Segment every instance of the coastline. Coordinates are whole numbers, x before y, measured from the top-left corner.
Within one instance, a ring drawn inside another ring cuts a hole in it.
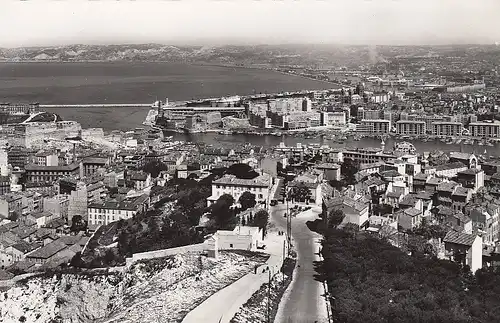
[[[207,66],[238,69],[250,69],[255,70],[270,71],[284,75],[298,77],[309,80],[315,81],[326,84],[331,84],[338,88],[343,88],[342,84],[331,81],[323,80],[292,73],[277,70],[270,68],[256,66],[240,65],[209,63],[198,62],[178,61],[152,60],[77,60],[73,61],[57,60],[22,60],[18,61],[6,60],[0,60],[0,64],[4,63],[9,64],[43,64],[50,63],[73,64],[105,63],[148,63],[152,64],[157,63],[163,63],[188,65],[197,66]]]

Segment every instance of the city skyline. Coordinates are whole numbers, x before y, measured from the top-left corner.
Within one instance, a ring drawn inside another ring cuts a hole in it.
[[[27,2],[9,1],[2,5],[0,16],[0,47],[56,46],[74,44],[97,44],[164,43],[179,45],[266,44],[314,43],[362,45],[430,45],[453,44],[493,44],[500,40],[500,24],[494,14],[500,11],[500,3],[490,0],[475,2],[443,0],[438,2],[427,0],[422,1],[394,0],[317,1],[313,3],[302,1],[233,1],[186,0],[177,2],[153,1],[135,1],[127,2],[104,1],[33,1]],[[46,14],[39,14],[44,9]]]

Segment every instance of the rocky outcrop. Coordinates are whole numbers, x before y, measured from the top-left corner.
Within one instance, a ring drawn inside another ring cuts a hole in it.
[[[253,270],[255,266],[264,262],[268,257],[258,254],[247,254],[223,253],[218,261],[196,252],[161,258],[141,261],[122,271],[93,271],[74,273],[59,273],[52,276],[47,275],[28,278],[25,282],[20,282],[0,296],[0,322],[15,322],[50,323],[63,322],[73,323],[100,322],[148,322],[156,318],[151,315],[159,315],[159,322],[180,322],[187,313],[212,294]]]
[[[23,321],[23,317],[26,322],[49,322],[53,320],[57,322],[89,322],[107,316],[109,303],[118,293],[118,287],[121,281],[121,276],[116,274],[91,276],[87,275],[66,274],[59,277],[45,278],[40,277],[32,278],[23,283],[19,283],[6,292],[0,301],[0,321],[11,322]]]

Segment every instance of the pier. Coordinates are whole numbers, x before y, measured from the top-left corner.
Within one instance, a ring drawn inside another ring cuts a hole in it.
[[[149,104],[59,104],[49,105],[41,104],[40,103],[39,108],[43,109],[46,108],[121,108],[138,107],[151,108],[152,104],[148,103]]]

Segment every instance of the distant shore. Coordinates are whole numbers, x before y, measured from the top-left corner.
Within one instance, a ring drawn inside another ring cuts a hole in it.
[[[44,63],[61,63],[68,64],[91,63],[122,63],[126,62],[137,63],[164,63],[181,64],[197,66],[209,66],[227,68],[232,68],[260,70],[264,70],[271,71],[285,75],[299,77],[305,79],[333,85],[340,88],[343,85],[332,81],[318,79],[297,74],[276,70],[272,68],[268,68],[261,66],[243,65],[239,65],[216,63],[191,62],[181,61],[174,61],[152,60],[136,60],[138,61],[130,60],[77,60],[73,61],[57,60],[22,60],[18,61],[6,60],[0,60],[0,64],[3,63],[13,64],[32,63],[30,64],[37,63],[43,64]]]

